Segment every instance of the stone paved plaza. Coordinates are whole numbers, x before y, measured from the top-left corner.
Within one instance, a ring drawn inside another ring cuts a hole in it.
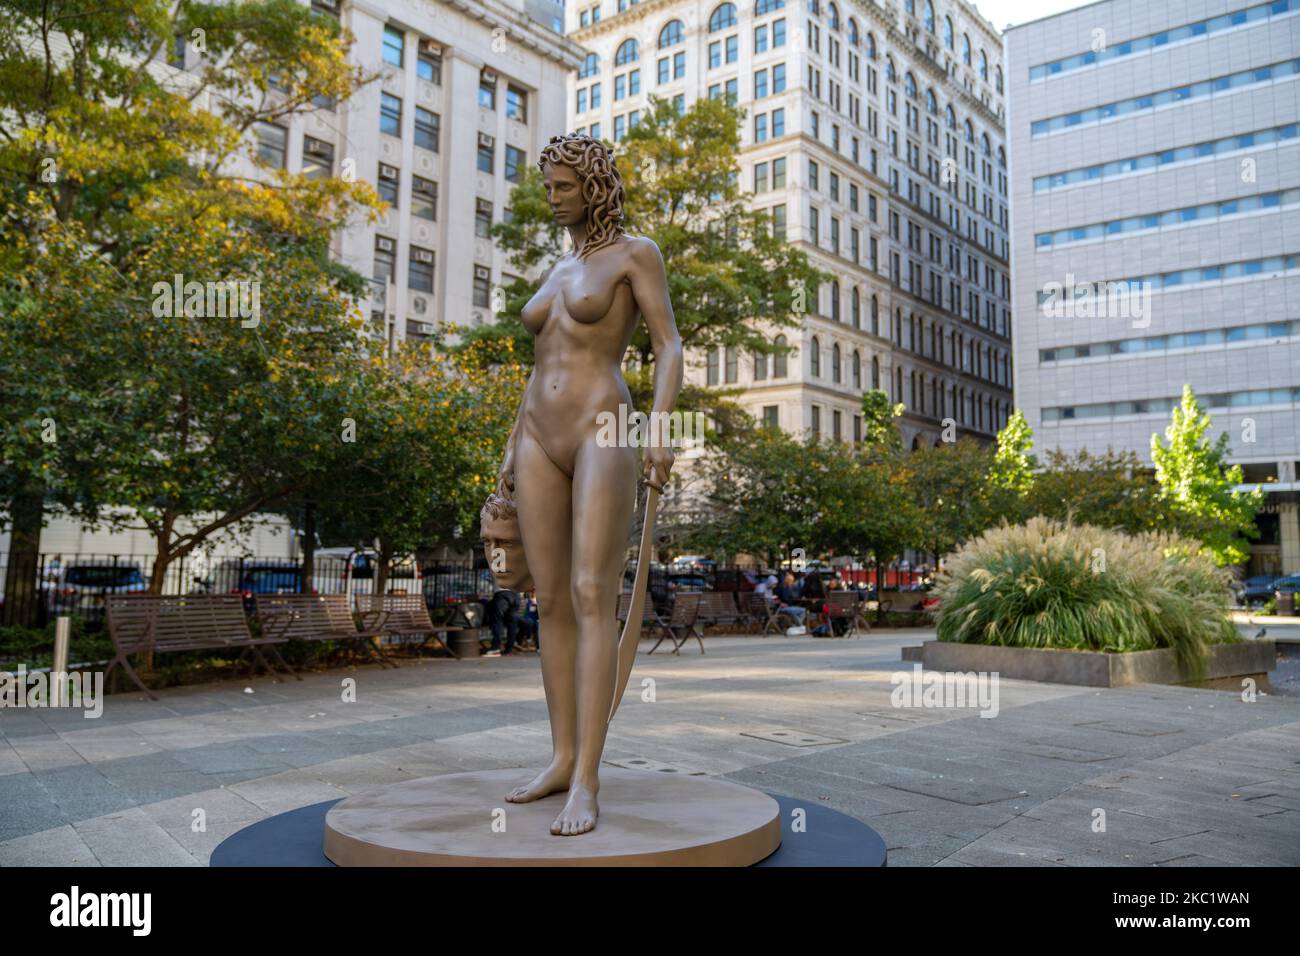
[[[871,823],[890,847],[890,865],[1031,865],[1044,866],[1300,864],[1300,698],[1270,693],[1245,704],[1235,692],[1149,685],[1106,690],[1001,680],[999,715],[989,720],[973,709],[904,709],[891,706],[891,675],[907,669],[900,650],[933,634],[909,629],[847,639],[723,637],[706,639],[708,654],[642,655],[608,741],[607,763],[668,772],[710,774],[827,805]],[[0,865],[205,865],[213,848],[230,834],[265,816],[414,777],[468,770],[540,766],[549,758],[549,733],[536,655],[501,659],[406,661],[397,672],[369,666],[308,675],[303,682],[256,679],[163,691],[159,703],[134,693],[110,696],[103,717],[89,721],[73,710],[0,710]],[[351,676],[357,681],[357,702],[341,702],[341,682]],[[639,697],[643,679],[654,678],[654,702]],[[207,832],[192,830],[195,809],[203,809]],[[1105,810],[1105,832],[1093,832],[1096,809]]]

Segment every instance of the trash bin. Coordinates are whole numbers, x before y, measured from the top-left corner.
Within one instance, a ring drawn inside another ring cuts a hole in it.
[[[1296,612],[1295,607],[1296,592],[1290,591],[1274,590],[1277,608],[1276,613],[1281,616],[1294,616]]]
[[[448,645],[453,654],[460,659],[480,657],[482,652],[481,646],[480,631],[476,628],[468,628],[464,630],[448,633]]]

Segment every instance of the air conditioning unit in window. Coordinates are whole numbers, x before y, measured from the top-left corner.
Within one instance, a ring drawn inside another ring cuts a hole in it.
[[[496,82],[498,77],[496,72],[493,68],[483,67],[481,74],[481,79],[491,82]]]
[[[376,249],[385,252],[393,252],[395,248],[395,240],[380,236],[376,238]]]
[[[420,53],[425,53],[437,56],[441,56],[442,50],[441,45],[431,39],[421,38],[418,43],[418,48]]]
[[[391,166],[380,162],[379,169],[380,178],[387,179],[399,179],[399,171],[397,167]]]
[[[485,146],[492,147],[494,144],[494,137],[486,133],[480,132],[478,135],[478,144],[481,146]]]
[[[332,144],[312,138],[308,138],[305,145],[305,149],[307,153],[320,156],[327,156],[331,154],[332,150]]]
[[[414,261],[422,263],[433,263],[434,255],[432,251],[420,249],[416,249],[412,251],[412,257]]]
[[[427,322],[419,322],[417,326],[420,334],[425,335],[432,335],[434,332],[434,324]]]
[[[490,278],[490,271],[488,267],[480,266],[475,266],[474,274],[476,279],[486,279]]]

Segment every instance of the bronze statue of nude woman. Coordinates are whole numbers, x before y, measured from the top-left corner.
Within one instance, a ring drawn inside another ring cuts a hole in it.
[[[522,312],[522,322],[535,337],[535,362],[504,457],[496,492],[484,508],[482,534],[488,547],[501,543],[506,565],[496,577],[502,586],[519,588],[530,576],[537,590],[542,674],[552,735],[553,757],[541,774],[506,795],[509,802],[524,803],[567,790],[567,799],[549,829],[555,835],[575,835],[594,829],[598,814],[598,775],[616,681],[617,649],[615,622],[638,478],[638,449],[597,443],[598,415],[633,406],[620,366],[640,315],[646,321],[655,357],[653,412],[671,413],[682,384],[683,356],[660,250],[653,240],[623,232],[623,184],[608,147],[586,135],[553,136],[538,160],[554,220],[568,229],[573,250],[555,262]],[[641,470],[648,484],[661,490],[675,459],[670,447],[647,446]],[[517,511],[518,542],[506,541],[511,520]]]

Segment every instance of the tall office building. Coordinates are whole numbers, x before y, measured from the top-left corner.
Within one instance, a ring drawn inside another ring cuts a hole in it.
[[[1252,558],[1251,573],[1300,572],[1300,526],[1297,522],[1297,462],[1300,458],[1300,164],[1300,0],[1165,0],[1107,0],[1012,28],[1006,33],[1012,184],[1015,393],[1042,447],[1134,450],[1149,462],[1151,434],[1162,432],[1186,382],[1215,418],[1212,439],[1225,432],[1249,483],[1262,482],[1270,496]]]
[[[509,261],[486,233],[503,215],[514,180],[552,135],[565,128],[565,79],[582,64],[582,51],[563,36],[563,3],[558,0],[311,0],[312,8],[337,18],[355,35],[354,62],[380,77],[343,104],[322,103],[315,115],[285,126],[265,124],[256,131],[263,156],[289,168],[348,174],[372,182],[391,205],[378,224],[356,223],[335,241],[335,257],[375,280],[369,308],[372,320],[390,341],[427,336],[443,320],[470,326],[492,321],[493,289],[511,281]]]
[[[814,265],[833,274],[798,327],[772,331],[795,351],[769,360],[724,349],[688,356],[687,378],[699,384],[744,387],[740,403],[757,418],[794,432],[809,431],[851,442],[861,436],[861,392],[880,387],[908,409],[901,426],[909,445],[940,441],[945,419],[953,419],[955,433],[991,438],[1010,414],[1010,326],[1005,153],[1002,128],[1003,79],[1000,36],[970,5],[956,0],[889,2],[804,0],[576,0],[566,8],[568,35],[589,52],[569,83],[569,127],[617,142],[640,120],[650,94],[674,101],[682,111],[699,97],[726,97],[746,110],[740,165],[741,187],[774,216],[775,228],[807,252]]]

